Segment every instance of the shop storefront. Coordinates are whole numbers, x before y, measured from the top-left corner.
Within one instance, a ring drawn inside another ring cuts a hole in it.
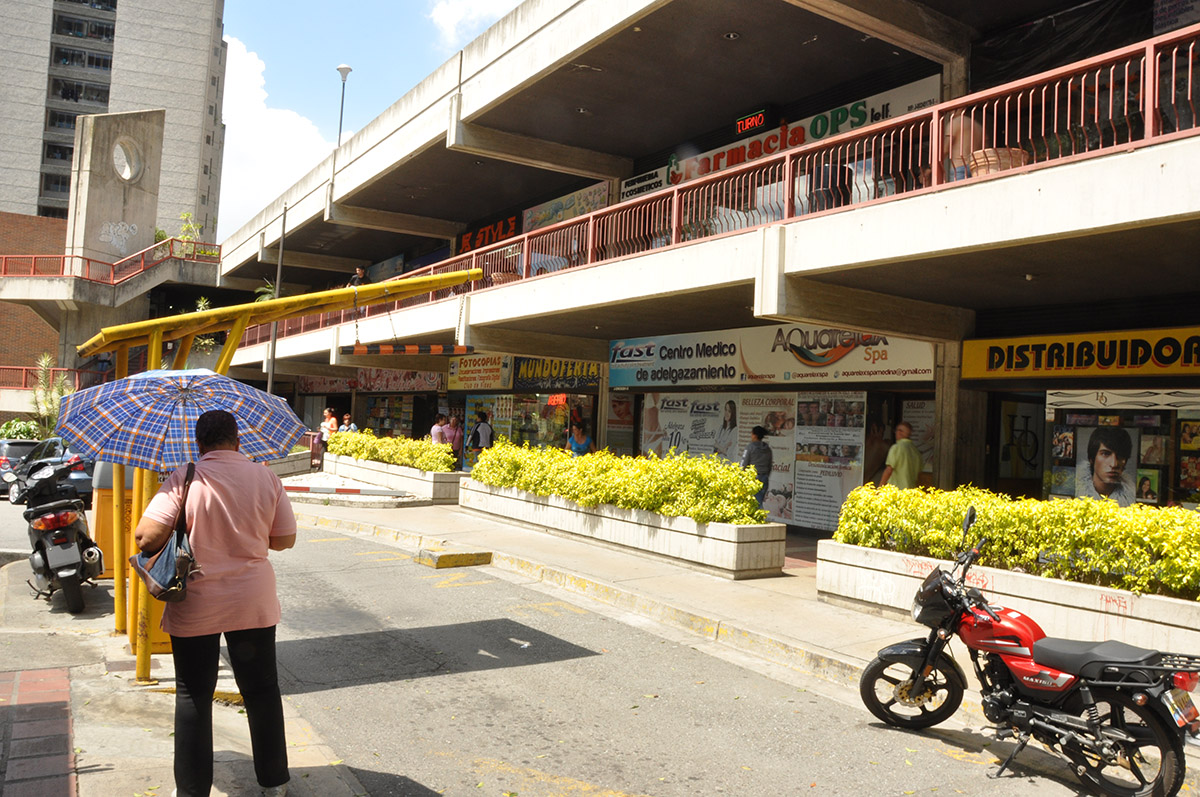
[[[360,368],[354,378],[298,376],[297,387],[305,413],[305,421],[313,429],[320,421],[321,410],[327,406],[334,409],[340,423],[344,414],[350,414],[355,425],[360,429],[369,429],[378,437],[422,437],[428,433],[436,414],[440,395],[443,403],[446,390],[446,374],[431,372]]]
[[[999,436],[1000,457],[1019,464],[1039,481],[1042,498],[1109,497],[1121,504],[1180,505],[1195,509],[1200,499],[1200,390],[1186,387],[1200,371],[1200,327],[966,341],[963,352],[963,385],[975,384],[992,392],[1012,396],[1016,390],[1025,391],[1026,401],[1009,401],[1009,410],[988,423]]]
[[[487,413],[495,433],[520,444],[528,442],[532,446],[564,446],[570,423],[581,421],[595,440],[596,403],[600,385],[601,363],[507,355],[473,355],[452,359],[448,379],[451,410],[462,407],[467,438],[473,429],[480,409]],[[464,469],[469,470],[475,462],[474,453],[467,451]]]
[[[914,427],[914,438],[925,456],[927,473],[933,470],[933,346],[923,342],[799,324],[789,324],[612,342],[609,377],[615,399],[634,395],[635,437],[639,453],[663,456],[672,449],[696,455],[713,454],[739,462],[755,425],[764,427],[774,460],[765,506],[771,519],[826,531],[834,530],[842,502],[851,489],[880,476],[897,421],[908,420]]]

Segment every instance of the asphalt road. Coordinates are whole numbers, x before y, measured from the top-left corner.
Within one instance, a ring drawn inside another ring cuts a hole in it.
[[[25,551],[29,545],[25,522],[22,515],[25,506],[15,506],[10,504],[6,497],[0,497],[0,551]]]
[[[677,797],[699,795],[898,795],[909,794],[1064,795],[1081,793],[1064,766],[1041,750],[1027,749],[1015,774],[993,781],[994,761],[1012,748],[958,724],[918,735],[884,727],[863,710],[855,694],[747,658],[651,623],[488,567],[436,571],[413,563],[405,551],[378,540],[302,531],[298,547],[275,557],[284,618],[278,639],[283,693],[352,769],[371,795],[483,795],[533,797],[580,795]]]

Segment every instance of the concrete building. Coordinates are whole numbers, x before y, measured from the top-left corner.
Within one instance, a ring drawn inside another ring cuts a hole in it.
[[[221,117],[226,47],[222,39],[223,0],[184,0],[174,3],[159,3],[148,0],[3,0],[0,4],[6,23],[0,31],[0,50],[5,53],[7,78],[0,92],[0,136],[5,142],[0,151],[0,211],[63,218],[67,214],[76,117],[83,114],[160,109],[167,111],[161,195],[156,224],[172,236],[179,232],[180,215],[186,211],[211,234],[216,228],[224,129]]]

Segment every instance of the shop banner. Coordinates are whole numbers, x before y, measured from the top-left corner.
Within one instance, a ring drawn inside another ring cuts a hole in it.
[[[409,371],[371,368],[360,368],[354,378],[340,377],[297,376],[297,392],[303,394],[326,394],[347,393],[354,389],[363,392],[445,392],[445,375],[437,372]]]
[[[1154,0],[1153,32],[1155,36],[1200,22],[1200,0]]]
[[[794,393],[753,393],[741,394],[736,397],[739,410],[735,419],[738,444],[733,456],[726,457],[738,463],[751,440],[750,431],[756,426],[762,426],[767,432],[765,439],[772,451],[772,470],[763,506],[772,522],[793,523],[796,408]]]
[[[650,393],[644,397],[641,450],[664,458],[672,448],[677,454],[686,452],[698,456],[714,453],[718,428],[720,424],[721,402],[722,396],[718,394],[678,394]]]
[[[1119,390],[1047,390],[1046,406],[1048,410],[1086,408],[1117,410],[1200,410],[1200,390],[1187,390],[1183,389],[1154,391],[1137,389]]]
[[[1027,337],[1007,339],[964,340],[962,379],[1025,379],[1048,376],[1059,377],[1134,377],[1200,374],[1200,327]]]
[[[512,355],[471,355],[450,358],[449,365],[448,389],[452,391],[466,391],[511,390],[513,385]]]
[[[910,438],[922,456],[923,462],[922,472],[933,473],[936,450],[935,439],[935,412],[936,402],[932,400],[905,400],[902,404],[902,419],[912,425],[912,434]]]
[[[614,387],[659,387],[723,385],[783,384],[860,381],[931,381],[933,377],[933,347],[926,342],[818,326],[791,324],[613,341],[610,345],[610,385]]]
[[[831,110],[790,124],[786,123],[755,136],[692,157],[682,158],[673,153],[667,166],[635,176],[621,183],[621,201],[717,172],[861,127],[937,104],[941,93],[941,79],[935,75]]]
[[[631,456],[635,453],[634,442],[633,395],[626,394],[610,394],[607,419],[607,438],[604,446],[597,443],[598,447],[607,447],[613,453],[618,455]]]
[[[795,521],[809,527],[827,531],[836,529],[841,506],[849,492],[863,483],[863,454],[865,438],[866,392],[801,392],[796,398],[795,445],[793,455],[795,462],[793,517]]]
[[[523,212],[523,229],[526,233],[589,213],[606,207],[608,202],[608,182],[601,182],[594,185],[527,209]]]
[[[515,391],[532,391],[536,392],[557,391],[568,391],[590,388],[599,388],[601,363],[551,358],[530,358],[517,356],[514,361],[514,373],[512,379],[512,386]]]

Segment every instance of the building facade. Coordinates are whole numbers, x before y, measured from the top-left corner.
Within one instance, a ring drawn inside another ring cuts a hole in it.
[[[188,213],[210,236],[216,229],[224,130],[221,114],[226,55],[222,34],[223,0],[190,0],[166,4],[140,0],[2,0],[5,24],[0,33],[0,51],[5,52],[9,76],[0,92],[0,135],[6,144],[0,149],[0,212],[66,218],[69,201],[75,125],[78,115],[165,108],[166,130],[157,225],[171,235],[178,234],[181,214]]]

